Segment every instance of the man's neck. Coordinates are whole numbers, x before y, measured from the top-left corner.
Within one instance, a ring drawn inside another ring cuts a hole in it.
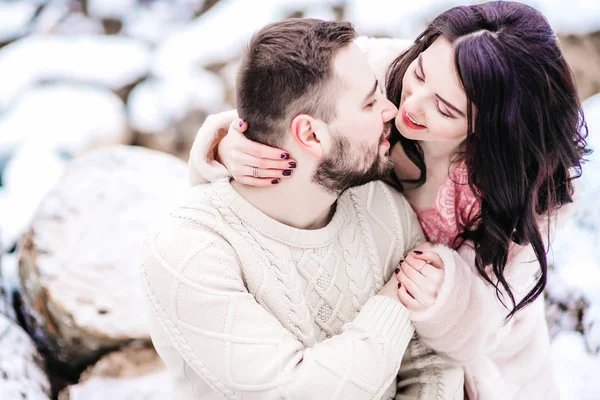
[[[319,229],[325,227],[330,221],[333,216],[335,208],[334,206],[338,196],[327,192],[317,184],[311,182],[310,175],[303,175],[300,170],[296,170],[292,179],[282,179],[280,183],[267,188],[247,186],[232,180],[232,187],[252,205],[268,216],[284,224],[300,229]]]

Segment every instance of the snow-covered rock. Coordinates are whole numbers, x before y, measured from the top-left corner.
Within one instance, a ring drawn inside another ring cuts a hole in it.
[[[97,19],[121,19],[130,14],[135,10],[138,0],[87,0],[88,14]]]
[[[255,1],[237,0],[222,0],[187,26],[171,35],[161,43],[156,52],[153,67],[154,74],[159,77],[167,77],[187,74],[199,66],[205,66],[218,63],[225,63],[237,58],[254,32],[269,23],[282,19],[293,11],[307,9],[317,6],[322,7],[326,4],[337,5],[343,2],[339,0],[299,0],[292,2],[284,0],[259,0]],[[211,40],[207,38],[218,38],[218,40]]]
[[[46,400],[51,399],[50,384],[45,371],[44,362],[27,333],[13,321],[0,313],[0,399],[19,399]]]
[[[101,354],[136,339],[149,341],[149,329],[137,263],[139,250],[146,236],[174,205],[187,187],[187,167],[183,161],[166,154],[132,146],[119,146],[92,153],[74,160],[67,168],[61,180],[42,201],[27,232],[19,244],[19,274],[25,319],[28,329],[39,344],[55,358],[74,368],[86,365]]]
[[[177,2],[167,1],[155,1],[148,4],[147,7],[139,7],[133,12],[126,15],[123,20],[123,26],[122,33],[127,36],[143,40],[152,44],[157,44],[170,34],[181,29],[181,27],[191,22],[194,17],[194,11],[192,7]]]
[[[600,391],[600,381],[598,378],[598,372],[600,369],[600,358],[593,356],[587,351],[584,338],[582,334],[577,332],[560,332],[554,340],[551,347],[555,374],[559,382],[561,399],[566,400],[596,400]]]
[[[29,25],[36,12],[38,5],[32,1],[12,1],[8,2],[0,2],[0,42],[7,42],[22,36],[29,32]]]
[[[167,80],[153,79],[145,81],[135,87],[129,95],[128,112],[132,128],[140,134],[137,138],[137,143],[146,147],[167,152],[185,157],[191,147],[197,131],[206,116],[227,108],[224,104],[225,86],[221,78],[217,75],[207,71],[200,70],[195,72],[190,76],[174,77]]]
[[[17,321],[12,294],[18,290],[17,262],[15,254],[0,253],[0,314],[5,316],[14,321]]]
[[[166,400],[171,398],[171,378],[158,354],[151,348],[137,348],[133,347],[111,353],[103,357],[95,364],[87,369],[82,375],[78,383],[64,389],[59,395],[59,400],[104,400],[109,398],[113,400]]]
[[[22,94],[7,112],[0,116],[0,153],[12,151],[25,142],[34,142],[37,146],[74,155],[80,154],[91,149],[107,145],[128,143],[130,139],[124,105],[121,99],[107,89],[79,84],[56,83],[35,87]]]
[[[0,110],[7,108],[23,90],[41,81],[62,80],[71,80],[90,83],[106,87],[112,90],[117,90],[134,82],[147,75],[150,67],[150,50],[146,45],[135,39],[113,36],[40,36],[34,35],[9,44],[0,50]]]
[[[167,129],[191,111],[202,111],[206,113],[212,113],[222,110],[224,106],[225,85],[219,76],[208,71],[200,70],[192,72],[190,75],[166,80],[152,79],[145,81],[135,87],[130,94],[128,104],[128,112],[132,128],[140,132],[150,134],[158,134]]]

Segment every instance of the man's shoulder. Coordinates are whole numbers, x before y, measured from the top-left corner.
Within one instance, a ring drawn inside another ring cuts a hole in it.
[[[150,232],[150,237],[161,238],[162,243],[168,243],[175,248],[192,244],[192,247],[202,246],[202,243],[218,240],[221,219],[219,215],[226,206],[216,193],[212,182],[191,187],[187,190],[177,204],[173,205],[168,212],[164,214],[162,218],[158,218]]]

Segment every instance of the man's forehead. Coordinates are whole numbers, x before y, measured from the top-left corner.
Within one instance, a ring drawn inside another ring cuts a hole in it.
[[[334,60],[334,69],[336,76],[343,87],[361,90],[368,90],[372,87],[375,80],[375,75],[370,65],[366,55],[358,46],[353,43],[347,47],[339,51]]]

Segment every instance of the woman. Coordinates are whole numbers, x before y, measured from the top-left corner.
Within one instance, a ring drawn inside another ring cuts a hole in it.
[[[437,245],[408,254],[397,271],[400,298],[409,310],[419,336],[434,350],[465,367],[467,392],[470,399],[553,398],[559,396],[552,375],[542,293],[546,284],[548,240],[558,212],[573,201],[573,179],[580,175],[580,163],[587,152],[585,140],[587,130],[570,69],[560,51],[556,37],[545,18],[533,8],[514,2],[494,2],[454,8],[438,16],[405,52],[390,64],[386,81],[387,97],[399,107],[391,140],[395,170],[389,180],[404,193],[418,215],[427,238]],[[293,176],[294,160],[281,158],[285,151],[250,142],[232,128],[218,146],[218,156],[239,182],[265,186]],[[191,152],[190,169],[194,182],[216,177],[226,171],[217,162],[208,160],[216,143],[208,132],[217,132],[233,119],[232,113],[206,121]],[[430,263],[438,253],[455,258],[456,266],[451,269]],[[247,128],[241,121],[238,130]]]

